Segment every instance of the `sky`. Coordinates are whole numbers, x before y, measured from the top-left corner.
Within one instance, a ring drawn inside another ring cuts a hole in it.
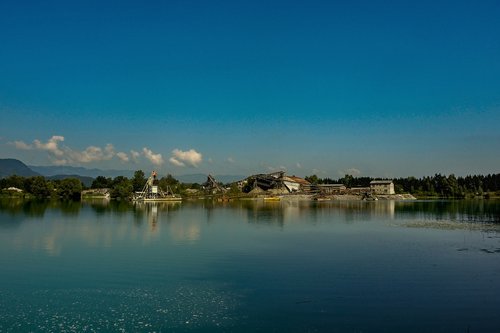
[[[461,175],[500,173],[500,1],[269,1],[36,1],[2,0],[0,4],[0,158],[17,158],[29,165],[64,165],[106,169],[151,170],[177,175],[197,173],[233,175],[245,175],[283,170],[292,175],[338,178],[346,174],[384,178],[433,175],[437,173]]]

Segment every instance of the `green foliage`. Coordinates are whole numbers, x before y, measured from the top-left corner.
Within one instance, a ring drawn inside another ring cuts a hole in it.
[[[199,184],[197,183],[193,183],[189,185],[190,190],[191,189],[200,190],[202,189],[202,186]]]
[[[410,177],[393,179],[396,193],[409,193],[419,197],[463,198],[480,196],[492,197],[492,193],[500,191],[500,174],[487,175],[487,176],[478,175],[462,177],[457,177],[453,174],[446,176],[439,174],[433,176],[429,176],[418,179],[414,177]],[[343,184],[347,187],[369,187],[370,182],[375,178],[367,177],[355,177],[351,175],[346,175],[342,178],[336,180],[328,178],[321,179],[314,175],[304,178],[307,180],[317,181],[318,184]]]
[[[132,180],[133,191],[135,192],[138,191],[142,191],[142,190],[144,187],[147,180],[145,177],[145,173],[141,170],[138,170],[134,172],[134,176]]]
[[[91,187],[92,189],[103,188],[111,188],[113,182],[111,178],[107,178],[103,176],[99,176],[92,182]]]
[[[24,187],[27,192],[38,198],[45,198],[50,197],[53,191],[53,183],[49,182],[42,176],[36,176],[34,177],[30,177],[25,179],[24,183]]]
[[[319,183],[319,179],[317,175],[313,174],[315,175],[308,176],[304,179],[312,184],[317,184]]]
[[[111,198],[127,199],[131,197],[133,192],[133,184],[131,180],[130,180],[126,177],[122,176],[118,176],[113,179],[111,188],[111,192],[110,194]]]
[[[21,176],[13,175],[8,177],[5,180],[5,184],[2,188],[14,187],[23,190],[25,190],[24,186],[24,182],[25,178]]]
[[[474,197],[483,197],[487,198],[500,196],[500,174],[480,175],[457,177],[453,174],[446,176],[439,174],[421,178],[410,177],[393,179],[396,193],[409,193],[419,197],[467,198]],[[10,197],[15,196],[32,196],[40,198],[50,197],[55,195],[67,199],[79,199],[83,188],[81,181],[75,178],[69,178],[61,180],[48,180],[41,176],[27,177],[29,178],[14,175],[9,177],[0,179],[0,188],[2,195]],[[131,180],[126,177],[120,176],[113,179],[100,176],[93,181],[92,188],[110,188],[112,198],[129,199],[135,189],[141,190],[146,180],[142,171],[138,169]],[[368,187],[370,182],[374,178],[366,177],[355,177],[351,175],[347,175],[340,179],[322,178],[313,175],[305,178],[311,182],[319,184],[344,184],[348,187]],[[158,180],[159,186],[165,191],[169,188],[177,194],[186,195],[188,188],[195,189],[201,189],[200,184],[182,184],[170,174]],[[253,189],[255,179],[250,179],[242,189],[246,194]],[[236,194],[241,192],[236,185],[232,185],[229,193]],[[3,190],[10,187],[16,187],[24,192],[16,192]]]
[[[159,186],[163,191],[167,191],[168,188],[175,192],[180,192],[186,189],[187,187],[182,184],[170,174],[169,173],[166,177],[162,177],[159,181]]]
[[[73,178],[66,178],[66,179],[55,181],[57,195],[62,198],[75,200],[80,199],[83,186],[80,180]]]

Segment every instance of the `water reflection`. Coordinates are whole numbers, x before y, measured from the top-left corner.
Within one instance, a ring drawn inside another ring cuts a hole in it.
[[[4,230],[17,230],[25,223],[31,223],[32,232],[16,233],[10,238],[4,234],[5,239],[17,248],[29,248],[43,251],[51,256],[58,256],[63,253],[66,245],[70,246],[72,242],[82,242],[92,247],[110,247],[118,243],[139,241],[143,244],[149,244],[165,237],[175,242],[187,242],[193,244],[202,240],[205,225],[225,223],[246,224],[284,229],[297,225],[301,226],[331,223],[351,224],[376,220],[390,221],[398,220],[400,224],[408,220],[412,227],[441,228],[450,229],[460,227],[472,228],[464,222],[473,224],[474,228],[485,228],[485,224],[500,224],[500,202],[494,200],[472,201],[428,201],[406,202],[384,201],[373,202],[345,201],[320,202],[298,201],[266,202],[262,200],[246,200],[227,202],[201,201],[197,202],[135,203],[124,201],[96,200],[80,202],[1,200],[0,205],[0,228]]]
[[[396,213],[399,218],[417,218],[425,220],[449,221],[458,222],[485,223],[500,223],[500,200],[454,200],[444,201],[433,200],[434,201],[398,202],[396,208]]]
[[[135,202],[132,207],[134,218],[135,223],[140,224],[146,221],[150,228],[150,231],[154,233],[158,231],[159,226],[159,222],[163,216],[166,222],[170,221],[174,213],[178,211],[181,207],[181,202]]]
[[[421,332],[431,327],[443,327],[442,331],[464,331],[472,321],[476,331],[495,331],[498,326],[495,309],[499,308],[498,260],[500,253],[499,233],[484,236],[481,232],[416,229],[403,228],[400,222],[425,219],[439,223],[449,220],[459,221],[498,221],[499,202],[489,201],[449,202],[321,202],[293,201],[271,202],[243,200],[230,202],[195,202],[135,204],[123,201],[89,201],[74,203],[13,201],[0,203],[0,286],[0,331],[87,331],[92,329],[96,331],[325,331],[352,331]]]
[[[0,199],[0,213],[11,217],[20,216],[24,218],[11,220],[0,219],[0,226],[5,226],[11,222],[18,223],[27,219],[42,218],[49,212],[56,212],[68,217],[78,216],[84,210],[90,208],[98,218],[107,215],[120,216],[128,216],[132,211],[136,223],[141,224],[145,219],[153,227],[157,226],[160,216],[165,216],[167,222],[175,212],[184,209],[196,209],[203,208],[206,216],[206,222],[211,223],[218,210],[244,211],[249,223],[269,224],[282,226],[289,222],[299,220],[305,216],[314,221],[317,217],[326,215],[349,222],[361,219],[381,218],[392,219],[401,217],[472,222],[500,223],[500,200],[416,201],[383,201],[373,202],[351,201],[331,201],[327,202],[297,201],[266,202],[262,200],[245,200],[225,202],[208,201],[141,203],[133,203],[126,201],[112,201],[104,199],[85,200],[81,202],[71,201],[61,201],[10,199]]]

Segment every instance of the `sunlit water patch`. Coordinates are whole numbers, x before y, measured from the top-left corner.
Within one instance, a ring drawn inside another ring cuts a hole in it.
[[[151,289],[81,289],[37,290],[30,293],[2,293],[0,303],[0,332],[164,332],[221,329],[230,329],[239,318],[236,313],[241,301],[241,296],[236,295],[208,283],[197,283],[199,284],[183,285],[175,288]]]

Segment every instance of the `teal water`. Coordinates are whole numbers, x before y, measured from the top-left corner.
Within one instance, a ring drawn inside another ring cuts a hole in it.
[[[279,202],[245,201],[226,203],[198,202],[193,203],[138,205],[99,202],[57,203],[0,201],[0,332],[500,332],[500,201],[479,201],[353,202]]]

